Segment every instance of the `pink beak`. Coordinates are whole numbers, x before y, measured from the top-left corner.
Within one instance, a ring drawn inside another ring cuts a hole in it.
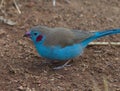
[[[31,35],[29,31],[27,32],[22,36],[25,37],[30,37]]]

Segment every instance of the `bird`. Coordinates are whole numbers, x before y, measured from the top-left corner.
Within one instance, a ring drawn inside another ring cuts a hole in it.
[[[59,27],[55,27],[53,28],[45,26],[39,25],[37,26],[35,26],[29,30],[29,31],[24,34],[24,37],[29,37],[32,41],[39,55],[44,58],[52,61],[56,60],[60,62],[62,61],[66,61],[65,64],[64,64],[60,66],[52,68],[55,69],[60,69],[66,67],[64,66],[68,66],[68,64],[70,61],[72,59],[82,55],[82,54],[84,50],[88,45],[91,42],[99,38],[109,35],[116,34],[120,33],[120,29],[114,29],[99,31],[94,32],[90,31],[87,31],[75,29],[71,29]]]

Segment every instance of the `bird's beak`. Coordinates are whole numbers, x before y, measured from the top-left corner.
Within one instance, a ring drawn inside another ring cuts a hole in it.
[[[23,36],[24,37],[30,37],[30,35],[31,37],[30,32],[26,32]]]

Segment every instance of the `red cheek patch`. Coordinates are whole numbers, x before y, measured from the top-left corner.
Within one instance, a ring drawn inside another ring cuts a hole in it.
[[[41,41],[43,37],[42,35],[39,35],[36,39],[37,42]]]

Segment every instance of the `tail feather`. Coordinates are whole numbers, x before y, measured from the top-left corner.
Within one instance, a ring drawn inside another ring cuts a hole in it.
[[[113,29],[111,30],[106,30],[102,31],[94,32],[94,35],[88,38],[83,41],[82,41],[81,45],[84,47],[85,47],[91,42],[99,38],[109,35],[116,34],[120,33],[120,29]]]
[[[111,30],[107,30],[103,31],[95,32],[96,39],[107,35],[117,34],[120,33],[120,29],[113,29]]]

